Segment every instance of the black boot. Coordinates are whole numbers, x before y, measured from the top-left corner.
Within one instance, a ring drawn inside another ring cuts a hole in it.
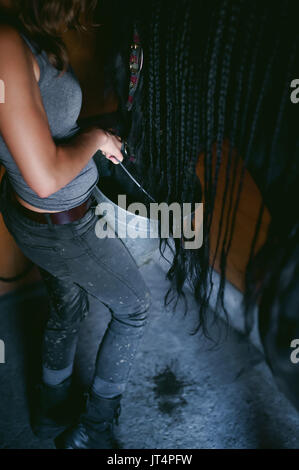
[[[118,424],[118,419],[121,412],[121,406],[120,402],[122,395],[111,398],[103,398],[91,392],[87,396],[85,410],[80,417],[77,425],[66,431],[55,440],[56,448],[59,449],[120,449],[120,444],[113,434],[114,423]]]
[[[35,395],[34,406],[31,419],[31,426],[34,433],[37,436],[44,439],[53,439],[67,427],[70,425],[73,420],[72,418],[70,396],[71,382],[72,380],[70,376],[60,384],[53,386],[42,383],[38,384],[35,391]]]

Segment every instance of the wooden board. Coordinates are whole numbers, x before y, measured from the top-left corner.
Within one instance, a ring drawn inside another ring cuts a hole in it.
[[[227,268],[226,277],[232,284],[240,290],[244,292],[244,280],[245,272],[249,257],[251,244],[253,238],[257,220],[262,201],[261,193],[250,174],[246,169],[236,217],[236,221],[230,250],[227,259]],[[214,259],[217,242],[226,177],[226,171],[228,159],[228,144],[226,141],[223,146],[223,151],[222,162],[219,173],[219,180],[217,186],[217,192],[211,230],[211,260]],[[232,194],[233,207],[236,200],[238,189],[237,185],[240,180],[242,171],[242,159],[234,153],[232,166],[236,164],[236,178],[237,184],[233,190],[233,178],[230,178],[228,186],[228,195],[224,209],[224,222],[228,213],[228,203],[231,192]],[[265,242],[267,234],[267,230],[270,220],[270,214],[266,207],[262,218],[261,229],[257,240],[255,252]],[[202,154],[199,158],[197,166],[197,175],[204,186],[204,155]],[[213,154],[213,174],[215,174],[216,148],[214,145]],[[225,232],[225,224],[222,225],[220,235],[220,248]],[[219,273],[219,267],[220,257],[218,252],[216,258],[215,268]],[[232,221],[232,213],[229,220]]]

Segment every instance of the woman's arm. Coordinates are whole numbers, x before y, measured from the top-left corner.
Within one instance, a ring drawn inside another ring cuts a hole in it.
[[[56,145],[52,137],[39,89],[31,52],[15,29],[8,26],[0,26],[0,78],[5,82],[5,103],[0,105],[0,132],[22,175],[27,184],[42,198],[46,198],[66,185],[77,176],[96,152],[100,149],[108,155],[114,155],[122,161],[123,157],[120,151],[121,141],[116,137],[96,128],[92,128],[73,138],[65,145]]]

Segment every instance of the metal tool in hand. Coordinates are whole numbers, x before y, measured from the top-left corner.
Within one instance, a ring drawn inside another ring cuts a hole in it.
[[[130,178],[139,188],[146,196],[154,202],[156,202],[154,198],[149,194],[133,176],[127,169],[123,164],[117,157],[113,156],[119,163],[121,167],[126,173]],[[128,148],[128,144],[124,141],[121,148],[121,152],[124,156],[128,157],[129,155]]]

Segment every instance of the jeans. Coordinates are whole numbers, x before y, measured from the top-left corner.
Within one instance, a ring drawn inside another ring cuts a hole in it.
[[[150,293],[131,255],[120,238],[96,238],[95,226],[99,218],[95,213],[96,201],[93,197],[93,205],[80,220],[63,225],[43,224],[33,221],[22,214],[10,198],[11,191],[8,179],[4,176],[0,195],[2,213],[6,226],[25,256],[34,262],[39,268],[49,294],[50,308],[44,334],[42,355],[44,367],[53,370],[60,370],[69,367],[74,359],[80,324],[88,312],[88,294],[94,297],[110,309],[111,318],[98,350],[95,371],[95,375],[104,381],[122,385],[124,390],[131,368],[147,322],[147,315],[150,305]]]

